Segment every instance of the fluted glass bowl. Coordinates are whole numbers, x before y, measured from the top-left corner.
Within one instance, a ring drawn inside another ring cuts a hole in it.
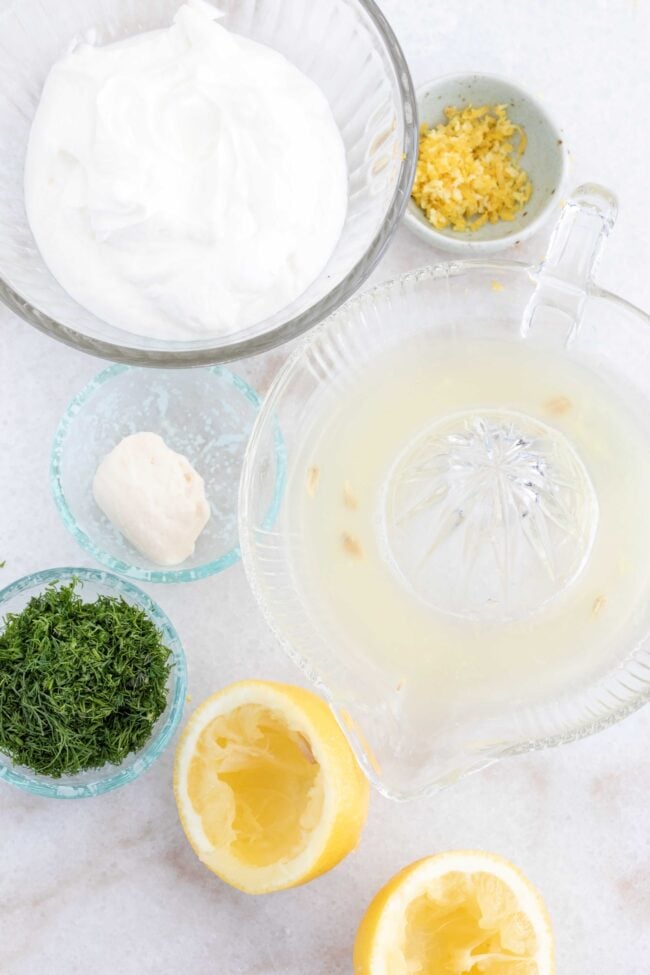
[[[130,583],[104,571],[65,567],[44,570],[19,579],[0,591],[0,633],[4,627],[4,620],[7,613],[21,612],[32,597],[37,596],[53,583],[65,584],[76,577],[82,584],[79,593],[84,601],[91,601],[101,595],[120,597],[144,610],[162,634],[165,644],[171,651],[171,669],[168,681],[167,705],[154,726],[151,737],[141,750],[127,756],[119,766],[107,764],[102,767],[56,778],[36,773],[32,770],[15,764],[5,755],[0,752],[0,778],[10,784],[35,795],[51,798],[75,799],[98,796],[128,784],[140,776],[165,750],[178,726],[183,714],[187,682],[185,656],[179,637],[165,613],[146,593]]]
[[[240,559],[237,520],[237,488],[245,449],[260,403],[257,393],[239,376],[222,366],[188,370],[143,369],[116,364],[102,371],[72,399],[58,426],[52,446],[50,477],[53,497],[65,525],[77,542],[93,557],[113,571],[143,581],[163,583],[190,582],[223,571]],[[193,553],[179,565],[166,567],[154,563],[130,544],[98,507],[93,496],[93,478],[101,461],[124,437],[141,431],[159,434],[170,448],[184,455],[203,478],[211,516],[197,540]],[[267,513],[270,525],[274,519],[283,479],[282,446],[278,440],[275,489]]]
[[[197,341],[166,341],[134,335],[101,321],[70,298],[45,267],[27,222],[23,199],[23,170],[29,131],[45,78],[52,64],[67,51],[73,39],[90,38],[101,45],[140,32],[168,26],[182,0],[60,0],[48,5],[38,0],[15,0],[0,17],[0,298],[27,322],[71,346],[114,361],[153,366],[187,366],[235,359],[255,354],[296,337],[335,309],[355,291],[374,268],[389,241],[408,202],[416,158],[417,137],[413,90],[406,62],[388,23],[372,0],[219,0],[226,27],[278,50],[320,86],[329,101],[344,142],[348,169],[348,213],[337,247],[317,279],[291,305],[267,319],[234,334]]]
[[[615,201],[598,187],[582,187],[567,204],[542,266],[493,261],[453,262],[415,271],[354,298],[311,333],[278,374],[259,415],[245,459],[240,490],[240,538],[244,564],[256,598],[285,651],[328,698],[370,778],[388,797],[405,798],[433,791],[504,756],[573,740],[617,721],[650,700],[650,519],[645,517],[649,468],[638,451],[623,470],[611,463],[610,443],[600,433],[617,403],[626,405],[618,430],[636,429],[650,441],[649,316],[594,284],[590,273],[615,216]],[[287,488],[271,531],[263,523],[273,484],[273,437],[278,426],[287,451]],[[547,635],[569,625],[565,599],[581,601],[580,657],[561,656]],[[597,533],[585,572],[576,560],[589,548],[589,521],[597,519],[586,484],[589,476],[599,485],[598,503],[611,505],[609,543]],[[586,382],[573,402],[563,397],[561,373],[543,366],[564,361]],[[448,371],[453,350],[459,348],[474,372]],[[396,372],[405,360],[417,363],[406,372],[412,385],[397,392]],[[392,619],[389,608],[418,586],[417,598]],[[506,352],[530,371],[498,373]],[[509,645],[509,656],[494,657],[490,639],[496,633]],[[601,413],[591,406],[591,383],[597,384]],[[552,589],[550,615],[535,616]],[[628,561],[619,539],[634,547],[634,561]],[[420,650],[410,654],[416,625]],[[532,375],[537,393],[526,399]],[[418,399],[423,413],[408,412]],[[510,684],[513,668],[524,677]],[[628,490],[635,503],[620,503]]]

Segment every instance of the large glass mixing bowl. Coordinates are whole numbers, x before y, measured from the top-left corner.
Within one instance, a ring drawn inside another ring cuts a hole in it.
[[[533,267],[514,262],[474,261],[446,263],[413,272],[358,296],[312,332],[280,372],[259,415],[246,456],[240,491],[240,538],[244,562],[255,596],[283,648],[329,699],[371,779],[387,795],[404,798],[434,790],[507,755],[564,742],[595,732],[624,717],[650,698],[650,624],[643,606],[650,606],[642,590],[633,619],[615,620],[596,656],[588,630],[583,671],[570,674],[567,661],[554,659],[554,689],[528,701],[477,695],[464,709],[447,700],[450,719],[442,721],[408,657],[409,625],[391,663],[379,658],[336,617],[329,597],[334,568],[323,559],[307,578],[304,568],[310,560],[290,483],[303,484],[303,506],[322,488],[328,472],[304,463],[322,416],[332,416],[378,361],[399,362],[406,348],[433,365],[432,382],[446,382],[445,372],[436,359],[441,341],[480,340],[545,356],[550,354],[601,384],[605,409],[623,396],[640,431],[650,437],[650,318],[632,305],[598,287],[591,278],[594,265],[615,217],[615,200],[599,187],[585,186],[576,191],[563,210],[544,264]],[[489,404],[473,402],[472,416],[451,413],[416,432],[388,474],[391,503],[411,502],[411,522],[380,521],[383,487],[377,489],[377,535],[396,530],[388,540],[404,577],[416,578],[413,563],[417,560],[419,594],[437,610],[468,617],[481,651],[483,634],[531,611],[555,595],[562,601],[588,558],[598,511],[585,465],[562,432],[568,400],[549,400],[547,420],[509,412],[508,394],[498,389]],[[288,486],[273,527],[264,522],[276,481],[278,430],[286,451]],[[585,605],[586,626],[614,607],[596,592]],[[580,419],[589,415],[580,404],[576,421],[598,460],[599,432]],[[394,418],[387,407],[373,435],[375,444],[393,436]],[[626,471],[609,471],[606,476],[635,479],[641,455],[626,459]],[[644,519],[625,511],[630,534],[643,533]],[[376,631],[381,629],[384,606],[378,599],[371,608]],[[351,559],[362,554],[352,537],[341,535]],[[650,547],[649,539],[637,539],[642,561]],[[613,556],[617,558],[617,513],[614,509]],[[437,531],[447,545],[426,547]],[[356,507],[342,486],[340,504]],[[620,634],[634,621],[635,640]],[[466,395],[477,400],[471,384]]]
[[[39,0],[14,0],[0,17],[0,299],[27,322],[67,344],[114,361],[151,366],[190,366],[247,357],[292,339],[332,312],[361,285],[383,254],[408,202],[416,162],[417,128],[413,90],[408,68],[393,32],[373,0],[218,0],[225,27],[280,51],[320,86],[328,99],[343,139],[348,167],[348,211],[341,237],[325,268],[304,293],[275,315],[235,334],[196,341],[165,341],[138,336],[103,322],[74,301],[58,284],[43,262],[28,225],[23,200],[23,169],[30,127],[48,71],[77,38],[104,44],[144,31],[169,26],[182,0],[60,0],[47,6]]]

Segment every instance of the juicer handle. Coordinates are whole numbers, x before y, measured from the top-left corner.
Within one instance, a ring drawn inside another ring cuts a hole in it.
[[[525,336],[532,331],[548,344],[555,344],[558,338],[566,346],[576,334],[593,274],[601,255],[605,241],[615,223],[618,207],[616,198],[610,191],[596,184],[583,184],[574,191],[566,202],[552,234],[546,258],[533,274],[537,280],[537,286],[525,309],[522,322],[522,331]]]

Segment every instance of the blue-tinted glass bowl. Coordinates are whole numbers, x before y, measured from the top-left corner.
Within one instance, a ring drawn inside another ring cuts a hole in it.
[[[240,559],[237,519],[237,498],[241,467],[248,440],[261,403],[256,392],[241,378],[223,367],[194,370],[155,370],[114,365],[102,371],[74,397],[62,417],[53,442],[50,473],[53,496],[64,523],[78,544],[99,562],[118,574],[149,582],[178,583],[202,579],[227,568]],[[159,566],[134,548],[111,523],[93,500],[92,481],[98,465],[123,437],[142,430],[159,434],[169,447],[186,456],[204,480],[212,516],[197,540],[194,553],[178,566]],[[282,443],[278,433],[269,461],[274,486],[267,512],[270,525],[275,517],[283,488],[284,470]]]
[[[32,794],[46,797],[72,799],[97,796],[121,787],[135,780],[162,754],[175,732],[181,719],[185,702],[187,685],[185,655],[177,633],[164,612],[147,594],[130,583],[105,571],[65,567],[44,570],[19,579],[0,591],[0,633],[4,628],[6,613],[21,611],[32,597],[39,595],[52,583],[66,583],[76,576],[82,584],[80,595],[87,601],[101,595],[120,597],[144,610],[162,634],[165,645],[170,649],[172,665],[168,682],[168,695],[166,708],[157,720],[150,739],[140,751],[128,755],[120,765],[107,764],[102,767],[56,778],[39,774],[28,768],[14,764],[9,757],[0,752],[0,779]]]

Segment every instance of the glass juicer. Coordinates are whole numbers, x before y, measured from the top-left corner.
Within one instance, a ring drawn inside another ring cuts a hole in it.
[[[240,535],[245,566],[258,602],[283,648],[331,703],[370,778],[386,796],[405,798],[434,791],[505,756],[562,743],[600,730],[640,707],[650,696],[650,526],[643,516],[645,451],[624,448],[625,470],[614,461],[616,438],[600,431],[589,389],[598,390],[605,424],[610,404],[638,435],[637,444],[650,443],[649,317],[630,303],[600,288],[591,277],[616,216],[616,202],[607,190],[588,184],[575,191],[562,210],[545,259],[539,266],[496,260],[455,261],[414,271],[356,297],[314,329],[278,374],[255,425],[244,464],[240,492]],[[368,412],[367,440],[357,440],[358,453],[385,450],[394,435],[396,448],[359,495],[369,509],[365,528],[359,528],[360,506],[341,495],[340,529],[330,507],[316,517],[309,505],[326,502],[328,465],[317,453],[318,437],[333,440],[330,468],[362,412]],[[447,383],[448,406],[419,414],[409,429],[398,417]],[[475,348],[474,385],[450,380],[453,353]],[[385,406],[380,387],[392,383],[406,360],[420,379]],[[280,466],[285,487],[273,525],[266,520]],[[431,640],[412,652],[417,617],[430,623]],[[515,364],[502,386],[489,370],[505,356]],[[388,613],[393,597],[409,607],[392,631]],[[581,392],[565,397],[561,375],[580,375]],[[617,541],[626,530],[636,555],[628,559]],[[604,572],[616,582],[611,591],[590,582]],[[521,406],[533,402],[530,384],[541,388],[539,406]],[[310,539],[325,538],[316,559]],[[573,635],[583,651],[573,659]],[[363,567],[366,553],[375,552],[373,564]],[[356,404],[343,418],[342,403]],[[509,645],[507,655],[491,648]]]

